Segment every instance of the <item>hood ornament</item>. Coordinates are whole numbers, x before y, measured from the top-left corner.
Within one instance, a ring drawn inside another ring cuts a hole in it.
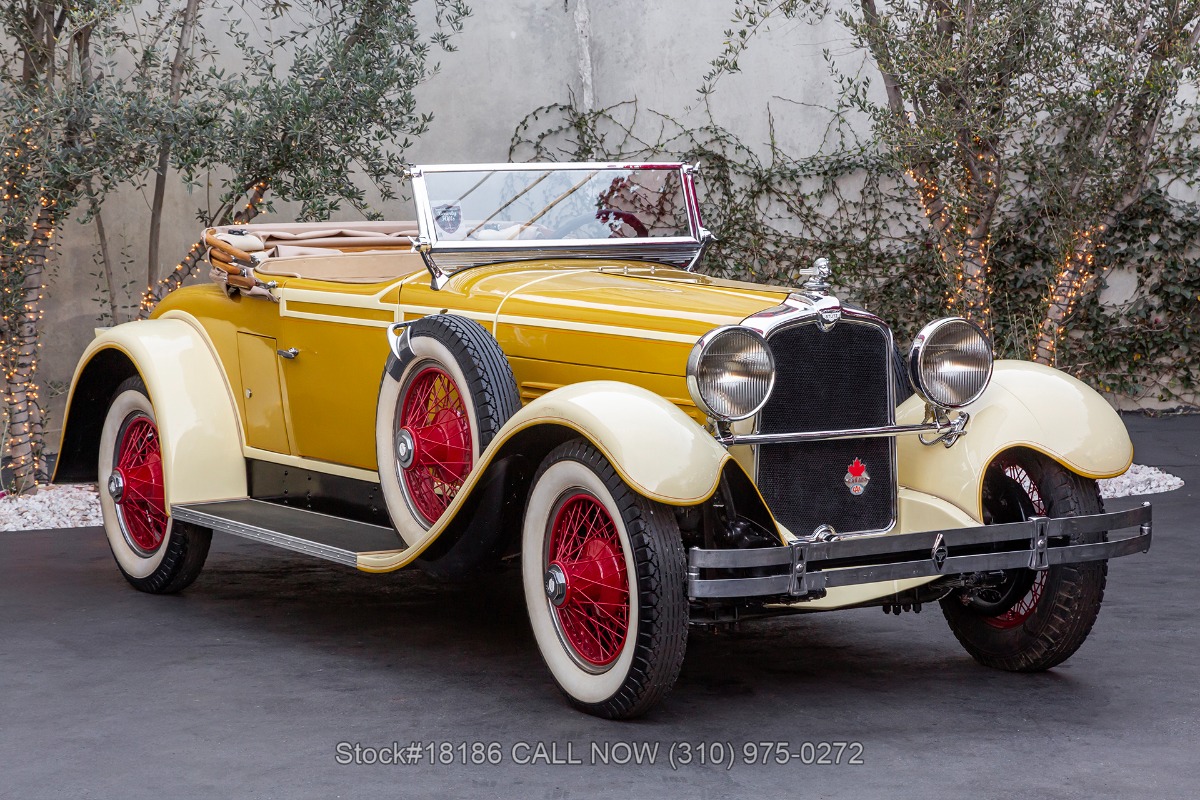
[[[832,274],[829,259],[821,256],[815,260],[811,269],[800,272],[809,276],[803,287],[806,293],[813,297],[825,296],[830,288],[828,281]]]

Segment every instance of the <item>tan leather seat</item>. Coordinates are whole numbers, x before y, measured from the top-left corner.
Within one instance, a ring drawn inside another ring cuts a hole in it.
[[[426,268],[420,255],[411,251],[395,250],[391,251],[372,251],[357,253],[341,253],[337,251],[312,255],[301,255],[289,257],[269,258],[255,267],[255,272],[268,280],[272,277],[297,277],[315,280],[344,283],[378,283],[406,276]]]
[[[254,271],[268,280],[272,277],[295,277],[341,283],[378,283],[409,275],[424,268],[421,257],[410,250],[412,241],[418,234],[415,221],[363,221],[357,222],[283,223],[224,226],[216,229],[218,236],[247,252],[256,263]]]

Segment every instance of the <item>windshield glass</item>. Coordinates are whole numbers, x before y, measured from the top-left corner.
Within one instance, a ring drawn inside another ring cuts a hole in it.
[[[423,178],[436,241],[517,243],[532,240],[582,240],[692,237],[679,168],[643,166],[638,168],[599,166],[573,169],[538,168],[528,169],[426,172]]]

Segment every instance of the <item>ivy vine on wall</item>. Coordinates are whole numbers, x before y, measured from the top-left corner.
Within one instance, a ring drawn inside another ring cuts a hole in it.
[[[704,222],[719,238],[701,268],[714,276],[787,285],[800,282],[797,272],[821,255],[831,259],[839,292],[889,321],[902,345],[927,321],[950,311],[956,276],[949,275],[925,216],[912,210],[911,187],[896,162],[869,142],[860,141],[835,121],[821,152],[801,157],[784,152],[773,139],[755,149],[712,120],[692,126],[629,101],[596,110],[581,110],[572,100],[532,110],[515,130],[509,151],[511,160],[636,160],[669,157],[699,164]],[[1115,221],[1096,257],[1096,277],[1082,288],[1057,354],[1057,365],[1098,389],[1137,402],[1150,400],[1175,406],[1195,406],[1200,369],[1200,207],[1174,197],[1152,179],[1138,200]],[[1060,269],[1060,251],[1048,239],[1044,212],[1028,199],[1009,207],[996,227],[989,272],[992,285],[992,332],[998,358],[1028,358],[1044,311],[1046,285]],[[1103,302],[1108,277],[1133,285],[1132,296],[1117,303]]]

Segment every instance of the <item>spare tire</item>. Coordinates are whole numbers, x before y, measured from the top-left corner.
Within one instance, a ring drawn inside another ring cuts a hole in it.
[[[431,315],[412,322],[407,328],[400,353],[390,355],[381,383],[376,419],[376,445],[381,491],[394,527],[408,545],[416,541],[441,518],[495,434],[520,406],[519,394],[510,365],[495,339],[478,322],[454,315]]]

